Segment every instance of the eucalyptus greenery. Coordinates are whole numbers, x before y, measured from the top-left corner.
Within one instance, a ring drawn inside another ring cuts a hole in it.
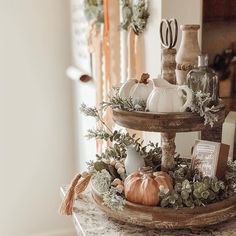
[[[236,163],[228,163],[228,169],[226,173],[226,177],[225,181],[219,180],[215,177],[211,178],[207,176],[203,177],[195,170],[191,169],[190,165],[180,166],[176,166],[175,170],[169,172],[169,173],[173,180],[173,190],[167,191],[163,189],[160,194],[161,200],[161,207],[167,207],[176,208],[189,207],[202,206],[222,200],[229,197],[233,195],[236,188]]]
[[[97,129],[89,129],[86,136],[89,140],[93,138],[106,141],[108,141],[112,144],[104,150],[101,154],[97,154],[97,160],[101,160],[102,158],[109,159],[113,158],[117,160],[120,160],[127,157],[127,147],[131,145],[135,147],[137,152],[138,152],[143,156],[145,161],[147,165],[151,166],[153,169],[157,170],[160,166],[162,154],[161,148],[156,144],[150,142],[145,146],[140,138],[136,138],[136,134],[130,135],[129,133],[118,130],[112,131],[106,124],[101,117],[100,113],[109,106],[111,106],[111,103],[102,103],[100,110],[94,107],[88,107],[84,104],[82,104],[80,109],[86,116],[95,117],[96,121],[101,123],[103,125]]]
[[[130,7],[129,0],[122,0],[122,15],[123,21],[121,24],[121,28],[125,30],[128,30],[129,27],[133,27],[132,28],[137,35],[143,33],[145,29],[147,22],[148,16],[149,18],[149,13],[146,5],[146,1],[144,0],[138,0],[137,4],[134,5],[132,9],[131,5]]]

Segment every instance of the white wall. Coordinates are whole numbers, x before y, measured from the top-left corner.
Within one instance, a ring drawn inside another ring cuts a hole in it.
[[[69,17],[69,0],[0,0],[0,184],[1,188],[0,197],[0,236],[62,235],[69,235],[73,227],[70,218],[62,217],[57,214],[60,199],[59,194],[59,186],[64,183],[68,183],[73,175],[74,163],[73,127],[71,89],[71,82],[65,77],[65,69],[70,64]]]

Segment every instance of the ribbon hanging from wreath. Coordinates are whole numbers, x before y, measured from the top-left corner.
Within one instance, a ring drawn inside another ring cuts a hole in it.
[[[139,0],[133,7],[132,1],[126,0],[122,0],[122,14],[123,20],[121,24],[121,28],[128,31],[127,43],[128,53],[128,69],[127,67],[128,75],[128,79],[132,78],[136,79],[140,77],[144,70],[143,64],[143,38],[142,34],[146,28],[147,22],[149,15],[147,1],[145,0]]]

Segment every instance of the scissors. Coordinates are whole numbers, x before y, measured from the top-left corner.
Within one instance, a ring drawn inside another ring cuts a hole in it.
[[[177,20],[175,19],[165,20],[167,19],[163,19],[161,20],[160,29],[160,37],[162,46],[166,48],[170,49],[174,47],[175,47],[177,41],[178,33],[178,27]],[[164,23],[166,25],[165,38],[163,32],[163,27]],[[174,25],[171,24],[173,23]],[[172,28],[173,26],[173,30]]]

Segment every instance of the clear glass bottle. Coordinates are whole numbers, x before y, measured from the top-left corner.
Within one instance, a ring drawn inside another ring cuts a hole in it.
[[[219,101],[218,96],[218,77],[216,73],[212,69],[208,67],[208,56],[206,55],[202,55],[198,56],[198,67],[195,68],[190,71],[187,76],[187,83],[188,87],[192,89],[194,92],[201,91],[204,93],[209,93],[212,99],[211,105],[217,105]]]

